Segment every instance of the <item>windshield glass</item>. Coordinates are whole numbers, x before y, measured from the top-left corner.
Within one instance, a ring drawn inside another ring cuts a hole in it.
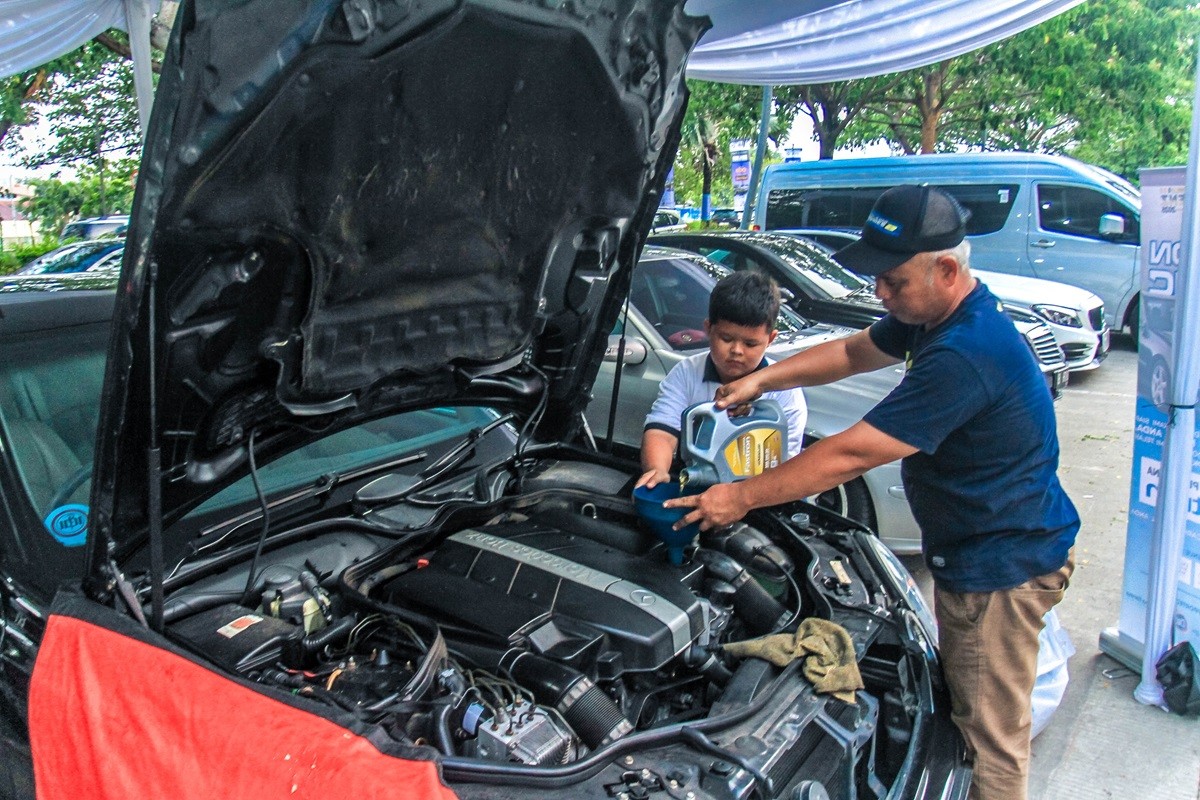
[[[499,413],[490,408],[467,406],[417,410],[390,416],[335,433],[305,445],[259,468],[258,478],[264,493],[270,495],[287,489],[311,485],[323,475],[347,473],[369,464],[390,462],[407,455],[417,454],[434,445],[459,438],[499,417]],[[251,477],[247,475],[198,506],[188,516],[200,515],[248,501],[256,495]]]
[[[84,271],[103,256],[123,246],[120,242],[111,241],[81,243],[59,248],[33,260],[20,269],[16,274],[23,275],[72,272]]]
[[[106,318],[92,323],[45,328],[5,337],[0,376],[0,445],[10,456],[22,489],[39,518],[48,519],[55,510],[75,506],[87,513],[110,320]],[[389,416],[321,437],[269,463],[259,465],[259,480],[266,494],[312,483],[322,475],[349,472],[370,464],[389,462],[459,438],[500,416],[491,408],[467,406],[416,410]],[[248,475],[210,498],[191,514],[208,512],[250,500],[256,495]],[[72,547],[85,543],[67,537],[62,543]]]
[[[630,293],[631,302],[673,349],[683,351],[708,347],[708,338],[703,326],[707,317],[709,296],[716,282],[733,271],[703,257],[694,256],[665,259],[645,259],[639,263],[634,273]],[[810,327],[811,323],[784,304],[777,320],[776,328],[782,333],[794,333]]]
[[[770,250],[800,278],[815,286],[822,293],[837,300],[859,291],[870,285],[868,281],[851,272],[820,251],[817,247],[794,237],[782,236],[772,236],[767,240]]]

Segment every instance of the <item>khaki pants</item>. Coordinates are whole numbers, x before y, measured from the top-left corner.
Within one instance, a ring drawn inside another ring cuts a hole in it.
[[[963,735],[974,762],[974,775],[969,796],[971,800],[1026,800],[1032,719],[1031,696],[1036,676],[1039,633],[1043,627],[1043,615],[1061,600],[1074,567],[1073,551],[1061,569],[1007,590],[982,593],[954,593],[935,587],[935,605],[942,662],[952,701],[952,717]]]

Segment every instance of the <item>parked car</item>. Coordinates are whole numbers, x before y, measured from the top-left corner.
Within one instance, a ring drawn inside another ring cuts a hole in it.
[[[885,309],[874,293],[874,282],[849,271],[833,260],[823,247],[802,237],[775,232],[699,232],[654,237],[654,242],[696,252],[732,269],[758,269],[775,278],[786,292],[787,302],[801,314],[818,320],[862,328],[885,316]],[[1063,351],[1051,330],[1036,317],[1013,306],[1008,313],[1029,345],[1056,399],[1068,382],[1068,368]],[[1063,287],[1069,294],[1074,288]]]
[[[108,215],[83,219],[68,223],[64,228],[60,237],[63,241],[70,239],[93,239],[104,236],[124,237],[130,220],[129,215]]]
[[[36,275],[53,273],[60,274],[82,272],[87,270],[111,254],[122,251],[124,246],[123,242],[116,240],[94,240],[65,245],[42,255],[32,260],[19,269],[15,274],[20,275]]]
[[[904,567],[864,526],[802,501],[748,515],[745,528],[702,536],[680,566],[640,523],[629,493],[640,471],[635,459],[587,446],[583,415],[608,337],[619,315],[653,206],[663,187],[686,104],[685,58],[706,25],[674,3],[572,5],[467,0],[452,9],[424,4],[289,4],[260,0],[197,7],[184,0],[166,53],[148,131],[118,292],[0,292],[0,608],[0,787],[37,795],[224,798],[269,792],[300,796],[450,798],[889,796],[902,799],[965,798],[970,773],[950,715],[929,611]],[[795,629],[803,617],[834,621],[850,635],[865,687],[848,702],[819,693],[800,668],[727,656],[722,643]]]
[[[989,152],[812,161],[774,165],[765,170],[754,222],[763,230],[806,227],[861,228],[876,199],[886,189],[901,184],[929,184],[950,193],[972,213],[966,228],[977,262],[999,272],[1066,283],[1091,291],[1102,299],[1109,327],[1137,329],[1141,195],[1128,181],[1103,169],[1063,156],[1015,152]]]
[[[724,225],[735,229],[740,223],[740,214],[736,209],[730,208],[718,208],[713,210],[710,219],[711,222],[718,225]]]
[[[1170,402],[1171,380],[1171,365],[1173,350],[1175,299],[1145,295],[1142,300],[1143,308],[1140,318],[1142,327],[1138,334],[1138,395],[1165,412]]]
[[[655,213],[652,225],[652,231],[656,232],[661,231],[672,231],[683,230],[685,226],[678,211],[672,209],[660,208]]]
[[[801,315],[814,320],[858,328],[866,327],[883,316],[884,309],[874,294],[874,284],[843,267],[822,251],[800,238],[774,233],[731,231],[680,233],[655,236],[651,241],[663,246],[680,248],[703,255],[733,270],[756,269],[770,275],[788,291],[788,304]]]
[[[1003,303],[1006,311],[1013,319],[1045,324],[1053,333],[1072,373],[1097,369],[1107,356],[1110,346],[1110,331],[1105,319],[1103,301],[1092,292],[1068,284],[986,270],[973,255],[972,273],[986,285]],[[777,232],[805,238],[825,248],[829,255],[860,238],[858,230],[812,228],[782,229]]]

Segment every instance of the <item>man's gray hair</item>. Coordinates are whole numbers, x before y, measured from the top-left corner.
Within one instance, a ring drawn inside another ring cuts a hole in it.
[[[969,240],[965,238],[955,247],[934,253],[935,259],[944,255],[953,256],[963,269],[969,270],[969,263],[971,251],[971,246]]]

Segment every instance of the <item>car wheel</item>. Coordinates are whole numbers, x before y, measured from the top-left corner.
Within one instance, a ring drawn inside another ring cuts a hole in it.
[[[1166,406],[1169,401],[1169,390],[1170,376],[1168,367],[1165,361],[1157,357],[1153,363],[1150,378],[1150,399],[1155,406]]]
[[[816,505],[858,522],[877,533],[875,513],[868,488],[862,478],[856,478],[820,494],[810,500]]]

